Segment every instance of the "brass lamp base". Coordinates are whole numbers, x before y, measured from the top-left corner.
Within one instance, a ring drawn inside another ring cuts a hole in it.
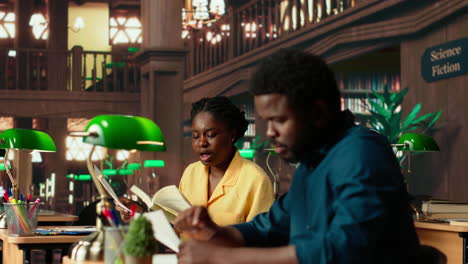
[[[81,240],[72,245],[70,252],[70,256],[71,260],[76,261],[104,261],[104,233],[100,228],[97,232],[93,233]]]

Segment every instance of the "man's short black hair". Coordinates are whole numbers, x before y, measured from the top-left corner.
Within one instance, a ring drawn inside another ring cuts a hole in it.
[[[312,54],[302,51],[294,49],[282,49],[266,58],[260,63],[254,75],[251,83],[250,90],[254,95],[277,93],[286,95],[290,104],[294,106],[298,111],[305,112],[310,111],[311,103],[319,99],[324,100],[328,106],[330,111],[339,112],[341,107],[341,102],[340,95],[333,72],[321,58]]]
[[[226,97],[222,96],[208,98],[208,97],[203,98],[196,102],[192,104],[191,115],[191,122],[199,112],[208,112],[212,114],[215,118],[223,122],[227,125],[229,129],[233,129],[236,130],[236,136],[235,141],[240,138],[244,136],[248,126],[248,122],[245,117],[245,112],[242,111],[235,105]]]

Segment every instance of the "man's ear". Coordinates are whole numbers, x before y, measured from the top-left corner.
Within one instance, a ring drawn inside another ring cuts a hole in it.
[[[326,102],[322,99],[317,99],[313,104],[313,114],[314,118],[313,123],[314,127],[321,129],[328,127],[330,123],[334,118],[333,114],[330,110]]]

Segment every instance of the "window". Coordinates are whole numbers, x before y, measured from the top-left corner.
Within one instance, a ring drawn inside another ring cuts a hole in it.
[[[15,35],[15,13],[11,12],[0,11],[0,39],[14,39]]]
[[[139,43],[143,42],[142,41],[142,26],[139,19],[136,17],[126,17],[121,16],[115,17],[110,18],[110,38],[111,44]]]

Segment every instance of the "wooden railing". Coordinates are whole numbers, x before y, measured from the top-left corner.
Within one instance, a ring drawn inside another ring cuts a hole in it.
[[[238,9],[228,9],[227,14],[210,26],[206,26],[200,29],[191,29],[186,43],[190,52],[187,58],[187,78],[200,73],[223,63],[233,58],[247,53],[255,49],[259,48],[310,25],[319,23],[325,18],[336,15],[348,9],[353,8],[356,4],[368,0],[253,0]]]
[[[76,91],[99,92],[139,92],[139,66],[133,58],[131,53],[118,53],[90,51],[84,51],[81,47],[77,46],[69,51],[58,51],[42,49],[29,49],[22,48],[16,49],[0,48],[0,90],[59,90]]]
[[[139,88],[140,72],[139,65],[133,58],[132,53],[117,53],[93,51],[83,51],[81,47],[74,47],[72,50],[72,69],[78,69],[72,71],[72,81],[71,86],[73,90],[80,90],[100,92],[139,92]]]

